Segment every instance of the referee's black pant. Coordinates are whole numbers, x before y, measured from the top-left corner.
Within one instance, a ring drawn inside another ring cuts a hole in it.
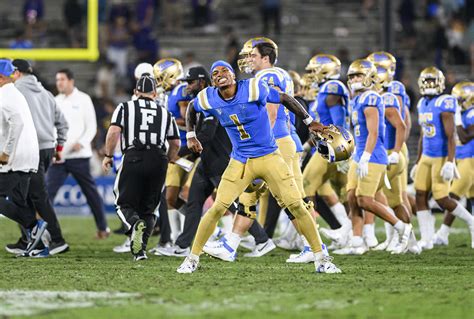
[[[182,248],[190,247],[193,239],[194,239],[202,214],[203,206],[206,200],[218,186],[221,179],[221,174],[217,176],[208,176],[204,170],[202,160],[198,165],[194,174],[189,191],[188,200],[184,210],[185,220],[183,230],[177,239],[175,244]],[[257,244],[262,243],[268,240],[268,237],[262,227],[255,221],[250,228],[249,233],[254,237]],[[235,214],[238,208],[235,202],[227,209]]]
[[[140,219],[144,220],[146,225],[146,229],[143,236],[143,248],[144,250],[154,227],[156,220],[156,212],[160,203],[161,195],[163,190],[168,164],[168,159],[165,152],[159,148],[140,150],[133,148],[126,151],[123,157],[121,166],[118,171],[114,187],[116,210],[118,215],[121,220],[130,230],[126,234],[131,234],[132,226]]]

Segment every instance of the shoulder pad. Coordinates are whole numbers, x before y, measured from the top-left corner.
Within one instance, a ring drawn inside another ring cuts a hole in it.
[[[329,80],[322,85],[319,92],[321,93],[348,96],[349,92],[345,85],[340,81],[338,80]]]
[[[182,83],[178,85],[172,90],[171,95],[175,96],[179,94],[179,92],[187,86],[187,84],[186,83]]]
[[[398,81],[392,81],[389,86],[388,89],[388,91],[396,95],[402,95],[406,94],[406,89],[403,83],[402,83]]]
[[[447,94],[443,94],[436,99],[435,103],[435,107],[440,107],[444,106],[447,109],[455,109],[456,105],[457,105],[456,100],[452,95]]]
[[[381,96],[376,92],[372,90],[369,90],[365,92],[360,96],[360,102],[362,103],[366,101],[369,97],[374,96],[377,98],[381,98]]]
[[[281,72],[274,68],[270,68],[261,71],[257,73],[255,77],[259,79],[265,78],[269,78],[267,81],[269,85],[274,85],[278,86],[285,81],[284,76]],[[279,83],[271,83],[271,81],[275,81],[276,79]]]
[[[212,108],[209,102],[208,93],[209,90],[211,90],[213,89],[209,87],[200,91],[197,96],[197,99],[201,108],[201,109],[206,110],[212,109]]]
[[[252,78],[248,80],[248,102],[254,102],[258,100],[260,95],[260,85],[267,85],[265,81],[261,81],[261,79],[259,78]]]
[[[395,94],[388,92],[386,92],[382,94],[382,98],[385,106],[394,107],[400,108],[400,104]]]

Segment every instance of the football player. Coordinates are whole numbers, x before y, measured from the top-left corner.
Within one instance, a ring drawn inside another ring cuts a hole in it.
[[[474,82],[463,81],[455,85],[452,90],[452,94],[458,101],[458,105],[456,115],[457,138],[456,155],[456,161],[460,174],[460,178],[453,181],[450,191],[450,196],[458,201],[465,196],[472,206],[472,202],[474,195],[474,185],[472,173],[474,172]],[[449,230],[455,218],[451,213],[447,213],[441,226],[435,235],[433,242],[434,245],[448,245]],[[474,248],[474,239],[471,243],[471,247]]]
[[[314,198],[316,193],[321,196],[330,209],[335,219],[341,227],[335,232],[325,228],[321,228],[321,233],[327,237],[338,237],[337,245],[345,245],[351,228],[351,223],[344,206],[341,202],[346,201],[345,186],[347,183],[347,178],[348,162],[329,162],[318,152],[312,156],[303,172],[304,188],[305,193]],[[316,100],[310,106],[310,113],[319,121],[325,125],[332,125],[345,128],[349,128],[348,106],[349,102],[349,92],[345,85],[339,80],[341,68],[341,62],[337,57],[327,54],[318,54],[311,58],[306,68],[306,70],[310,76],[313,88],[318,88],[318,92]],[[333,227],[334,227],[328,218],[323,213],[322,217]],[[327,233],[336,233],[340,233],[340,236],[331,236]]]
[[[181,147],[178,156],[194,161],[195,157],[186,147],[185,114],[187,105],[192,98],[186,91],[187,83],[179,83],[179,80],[184,76],[182,64],[179,60],[172,58],[165,58],[156,62],[153,67],[157,85],[164,93],[163,101],[167,108],[175,118],[180,131]],[[168,209],[169,222],[171,229],[171,239],[173,243],[176,240],[180,231],[180,220],[183,219],[179,211],[181,205],[179,197],[181,191],[182,196],[185,200],[189,187],[185,186],[188,178],[193,174],[188,174],[183,168],[173,163],[169,163],[165,184],[166,188],[166,198]]]
[[[399,235],[399,244],[394,252],[401,253],[406,250],[412,229],[411,224],[405,223],[389,212],[384,205],[374,199],[375,194],[383,187],[388,158],[384,143],[385,130],[384,115],[384,107],[381,96],[374,90],[376,82],[376,68],[373,63],[365,59],[359,59],[351,63],[348,70],[348,85],[353,95],[351,102],[351,118],[354,129],[356,145],[356,150],[348,172],[348,182],[347,186],[348,198],[352,218],[353,234],[350,246],[333,252],[340,254],[364,254],[368,249],[362,237],[362,233],[364,221],[364,210],[371,212],[388,222],[393,226]]]
[[[203,148],[195,136],[196,111],[214,115],[226,129],[232,142],[233,148],[229,164],[223,175],[218,188],[215,202],[201,220],[190,254],[176,271],[180,273],[193,273],[198,267],[200,254],[204,245],[214,230],[217,222],[232,202],[257,178],[262,178],[267,184],[274,196],[287,207],[298,222],[298,226],[307,239],[316,257],[315,265],[317,272],[334,273],[341,272],[322,251],[322,244],[318,235],[315,221],[308,211],[299,191],[289,167],[285,162],[276,144],[267,111],[267,103],[282,104],[302,118],[311,131],[324,131],[324,126],[313,120],[303,107],[292,97],[268,87],[267,83],[261,79],[256,78],[236,82],[235,73],[230,65],[223,61],[216,61],[211,68],[211,75],[214,87],[201,91],[188,107],[186,119],[187,123],[187,139],[189,148],[195,152],[199,152]]]
[[[414,177],[416,194],[417,215],[421,236],[419,246],[423,249],[433,249],[434,219],[428,205],[428,196],[430,191],[437,204],[443,209],[465,221],[469,226],[472,236],[474,232],[474,217],[461,205],[455,200],[449,196],[450,182],[455,178],[459,178],[459,173],[454,162],[456,146],[455,137],[455,116],[457,101],[453,95],[443,94],[445,87],[445,78],[442,72],[435,67],[427,67],[421,71],[418,81],[421,97],[418,103],[418,120],[422,129],[417,161],[410,173]]]

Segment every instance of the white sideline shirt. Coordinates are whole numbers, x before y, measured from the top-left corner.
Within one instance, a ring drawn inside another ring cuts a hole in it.
[[[7,165],[0,166],[0,173],[5,173],[10,171],[33,172],[37,171],[39,163],[39,149],[36,131],[29,107],[25,98],[13,83],[9,83],[0,88],[0,151],[9,155],[9,161]]]
[[[76,88],[75,87],[70,95],[60,94],[55,97],[57,103],[64,115],[68,123],[69,127],[66,141],[63,150],[63,157],[66,161],[67,159],[88,158],[92,157],[92,152],[91,143],[97,132],[97,128],[96,113],[90,96]],[[73,145],[78,143],[83,146],[79,151],[75,152],[72,149]]]

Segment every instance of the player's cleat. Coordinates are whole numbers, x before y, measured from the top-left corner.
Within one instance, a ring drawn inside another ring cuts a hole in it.
[[[161,256],[162,255],[159,249],[162,248],[168,248],[172,247],[172,246],[171,242],[167,242],[163,244],[163,243],[158,242],[156,246],[148,251],[151,253],[157,256]]]
[[[437,232],[434,236],[433,239],[433,245],[436,246],[448,246],[449,242],[449,240],[447,236],[443,236]]]
[[[49,249],[50,248],[46,247],[43,246],[42,248],[38,248],[38,247],[34,249],[29,252],[26,252],[26,251],[22,254],[21,254],[16,257],[20,257],[39,258],[44,258],[50,256]]]
[[[199,265],[199,257],[195,258],[197,257],[187,256],[189,257],[186,257],[182,264],[177,268],[177,272],[180,273],[192,273],[198,269]]]
[[[144,229],[146,228],[144,220],[138,219],[133,226],[132,230],[131,239],[131,252],[133,255],[137,255],[143,248],[143,237]]]
[[[411,234],[413,230],[413,228],[411,224],[405,224],[404,230],[399,239],[399,246],[393,251],[395,255],[396,254],[405,253],[407,250],[408,244],[410,237]]]
[[[148,258],[145,251],[144,250],[140,250],[137,254],[134,255],[134,261],[138,261],[143,260],[149,259]]]
[[[68,250],[69,252],[69,247],[67,243],[63,240],[55,242],[51,241],[49,245],[49,254],[51,255],[55,255],[67,252]]]
[[[342,247],[346,246],[348,243],[350,239],[350,228],[345,227],[341,227],[337,229],[330,229],[322,227],[319,231],[321,234],[332,241],[334,241],[337,246]]]
[[[248,253],[244,254],[244,257],[260,257],[275,249],[276,247],[272,239],[268,239],[266,242],[258,244],[255,246],[254,250]]]
[[[286,250],[298,250],[298,246],[295,240],[291,242],[287,240],[287,239],[283,237],[284,238],[276,239],[274,241],[275,245],[279,248]]]
[[[131,251],[131,242],[129,237],[126,237],[126,238],[123,244],[121,245],[116,246],[113,248],[113,252],[118,253],[127,253]]]
[[[36,224],[31,231],[32,232],[26,231],[29,233],[30,239],[30,243],[29,243],[27,248],[24,252],[28,254],[32,251],[35,250],[41,241],[42,237],[46,230],[48,223],[41,219],[39,219]]]
[[[377,251],[381,251],[386,250],[389,245],[391,241],[391,239],[386,239],[385,241],[377,245],[376,247],[372,248],[372,250]]]
[[[423,250],[429,250],[433,249],[434,245],[433,247],[433,243],[430,239],[430,241],[419,240],[421,241],[418,241],[418,246]]]
[[[256,245],[255,240],[253,236],[249,235],[242,238],[240,243],[239,245],[244,248],[248,250],[252,251],[256,249]]]
[[[409,240],[407,250],[408,248],[408,252],[418,255],[419,254],[421,254],[422,250],[418,245],[415,235],[413,230],[411,234]]]
[[[311,251],[310,247],[306,246],[305,246],[303,250],[298,254],[293,254],[285,261],[288,263],[308,263],[315,262],[316,260],[315,254]]]
[[[209,246],[207,244],[203,247],[203,251],[207,254],[213,257],[223,260],[223,261],[234,262],[237,256],[237,251],[230,246],[227,242],[227,241],[224,236],[215,247]]]
[[[170,247],[157,247],[155,253],[155,255],[169,256],[174,257],[187,257],[190,253],[190,249],[189,247],[185,248],[182,248],[177,245],[173,245]]]
[[[343,272],[333,263],[332,264],[333,257],[329,256],[326,256],[321,254],[319,258],[317,256],[315,261],[314,262],[315,268],[317,273],[326,273],[330,274],[341,273]]]
[[[13,254],[17,255],[21,254],[27,249],[28,243],[24,241],[20,238],[15,244],[8,244],[5,246],[5,250],[10,253]]]
[[[386,249],[386,251],[391,252],[395,250],[399,244],[400,240],[400,238],[399,233],[395,232],[394,232],[393,236]]]
[[[351,246],[343,248],[336,250],[333,251],[333,254],[340,255],[362,255],[368,251],[368,249],[366,245],[364,243],[362,246],[354,247]]]
[[[374,248],[378,245],[378,241],[376,237],[374,236],[368,236],[364,237],[365,242],[369,249],[373,249]]]

